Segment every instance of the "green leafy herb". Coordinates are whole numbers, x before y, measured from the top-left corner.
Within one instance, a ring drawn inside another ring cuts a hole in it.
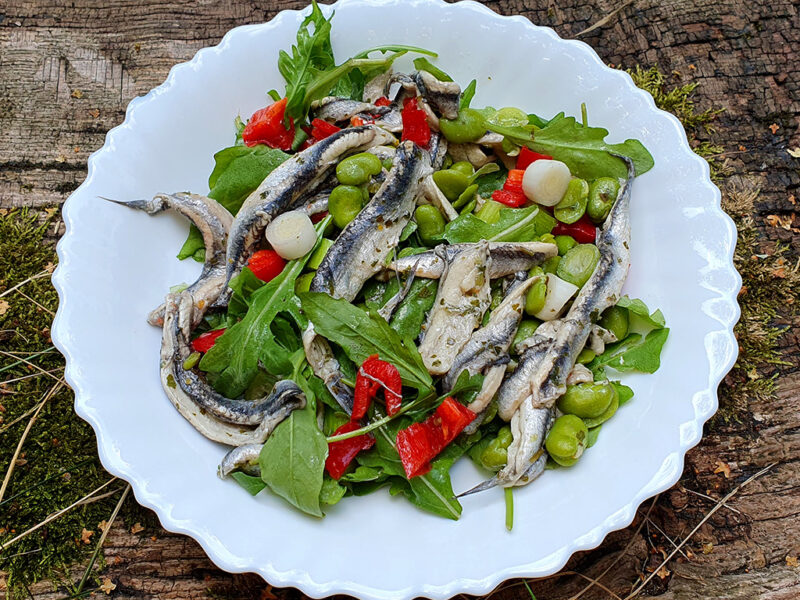
[[[259,289],[265,285],[265,282],[257,278],[248,267],[244,267],[238,275],[231,279],[229,286],[233,291],[228,306],[228,314],[234,317],[240,317],[244,316],[252,302],[252,295]]]
[[[603,128],[582,126],[572,116],[553,120],[544,127],[535,132],[533,141],[513,137],[512,141],[527,145],[537,152],[545,153],[567,164],[573,175],[586,179],[593,179],[604,176],[624,178],[628,175],[624,162],[608,153],[612,152],[630,157],[634,162],[636,174],[640,175],[651,169],[654,164],[653,158],[640,141],[630,139],[618,144],[609,144],[604,141],[609,132]]]
[[[654,373],[660,366],[660,359],[661,351],[669,333],[669,328],[651,330],[646,336],[636,333],[628,335],[624,340],[609,345],[604,353],[596,358],[588,365],[591,370],[595,372],[604,367],[610,367],[620,371],[637,371],[647,373]]]
[[[505,508],[506,512],[505,517],[505,525],[507,530],[511,531],[513,527],[514,508],[513,499],[513,488],[509,487],[504,489],[505,501]]]
[[[586,447],[587,449],[593,446],[596,442],[599,436],[600,429],[602,428],[602,424],[595,427],[588,429],[588,433],[586,441]]]
[[[631,317],[632,317],[648,328],[663,328],[665,325],[665,320],[663,315],[659,309],[650,314],[649,309],[643,301],[638,299],[632,299],[627,296],[624,296],[618,300],[617,306],[628,310]]]
[[[214,155],[215,166],[209,178],[209,192],[208,197],[216,200],[230,212],[235,215],[248,195],[278,166],[288,158],[287,153],[262,145],[252,147],[234,146],[221,150]],[[199,230],[193,224],[187,239],[177,257],[182,260],[192,256],[201,263],[204,259],[204,244]]]
[[[324,477],[320,494],[320,504],[331,506],[339,502],[344,496],[347,490],[347,488],[329,476],[325,475]]]
[[[311,515],[321,517],[320,501],[324,478],[324,469],[328,451],[328,446],[325,437],[318,427],[316,416],[316,406],[313,393],[305,380],[301,377],[296,377],[297,382],[306,394],[307,403],[305,408],[293,411],[288,418],[279,424],[268,438],[259,456],[262,479],[272,491],[300,510]]]
[[[489,198],[494,191],[502,189],[507,178],[508,172],[504,166],[498,165],[499,169],[493,173],[485,174],[476,178],[474,182],[478,184],[477,194],[485,198]]]
[[[340,481],[357,483],[375,481],[385,476],[383,469],[359,465],[354,471],[344,474]]]
[[[469,108],[472,100],[476,92],[477,81],[473,79],[462,92],[462,94],[459,105],[459,110]]]
[[[427,313],[433,306],[435,300],[438,284],[437,280],[418,278],[412,283],[408,294],[403,302],[397,308],[390,322],[391,328],[395,330],[402,339],[414,339],[420,332]]]
[[[255,496],[263,490],[267,486],[261,478],[248,475],[242,472],[235,472],[230,475],[235,481],[251,495]]]
[[[463,214],[446,225],[444,239],[451,243],[476,242],[481,240],[513,242],[530,241],[545,233],[549,233],[555,225],[555,219],[534,205],[529,207],[520,209],[506,208],[501,209],[498,220],[494,223],[488,224],[471,213]]]
[[[365,311],[343,299],[335,299],[324,293],[307,292],[300,294],[303,311],[312,322],[318,333],[341,347],[355,364],[361,364],[371,355],[377,353],[381,358],[393,364],[398,370],[405,384],[421,391],[428,391],[432,389],[432,380],[425,367],[414,343],[410,338],[402,339],[375,311]]]
[[[302,258],[290,262],[278,276],[252,294],[249,309],[243,319],[228,329],[204,356],[200,363],[200,369],[218,375],[214,380],[215,389],[226,396],[234,398],[240,395],[249,385],[256,373],[260,362],[269,373],[280,377],[291,373],[290,357],[292,350],[279,344],[270,325],[279,314],[285,314],[304,330],[306,321],[300,310],[300,304],[294,289],[296,278],[301,272],[311,253]],[[327,217],[316,226],[318,239],[331,217]]]
[[[434,65],[425,57],[419,57],[413,61],[414,67],[419,71],[425,71],[429,73],[439,80],[445,82],[452,82],[453,80],[449,75]]]
[[[629,402],[633,398],[634,394],[633,390],[629,387],[625,385],[618,381],[610,381],[616,390],[618,394],[620,407]]]

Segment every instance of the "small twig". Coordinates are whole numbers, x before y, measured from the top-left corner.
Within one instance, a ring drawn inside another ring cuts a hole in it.
[[[79,500],[65,508],[49,516],[41,522],[5,543],[0,543],[0,552],[5,551],[17,542],[51,522],[57,519],[79,505],[89,503],[88,501],[100,491],[118,479],[115,477],[112,478]]]
[[[579,37],[601,27],[605,25],[615,16],[621,11],[627,7],[635,2],[637,0],[629,0],[614,10],[591,26],[583,30],[575,35],[575,37]]]
[[[6,474],[0,488],[0,502],[2,500],[14,470],[15,464],[24,443],[30,431],[40,412],[48,400],[65,385],[62,379],[51,388],[46,394],[36,411],[31,418],[21,436],[15,451],[12,457]]]
[[[683,545],[685,545],[702,526],[707,521],[729,500],[738,493],[741,489],[773,468],[778,463],[772,463],[749,478],[737,486],[713,507],[695,527],[684,539],[664,560],[657,568],[636,587],[624,600],[631,600],[637,596],[641,591],[656,575],[675,555]]]
[[[677,549],[679,549],[678,545],[670,538],[668,534],[661,529],[655,522],[648,518],[648,523],[651,525],[662,535]],[[679,550],[682,556],[688,560],[690,560],[688,556],[681,550]]]
[[[3,371],[9,370],[22,363],[26,360],[20,357],[15,357],[18,359],[13,363],[0,368],[0,372],[5,372]],[[52,346],[44,350],[32,353],[29,355],[28,359],[34,358],[43,354],[50,353],[56,349]],[[11,353],[7,353],[13,356],[16,356]],[[23,352],[19,354],[24,354]]]
[[[37,301],[24,293],[20,290],[17,290],[17,293],[25,298],[34,304],[41,309],[45,311],[54,317],[55,313],[49,309],[45,307]]]
[[[4,381],[0,382],[0,386],[9,384],[14,383],[28,379],[41,376],[43,373],[34,373]],[[59,367],[59,368],[46,371],[46,373],[53,374],[61,371],[64,367]]]
[[[130,484],[128,484],[105,526],[99,539],[92,556],[82,578],[75,591],[75,594],[80,594],[91,573],[93,567],[113,522],[116,518],[131,488]]]
[[[20,357],[11,353],[1,350],[0,349],[0,354],[7,356],[14,359],[19,362],[16,364],[22,363],[26,364],[44,374],[49,376],[57,381],[61,381],[63,379],[54,376],[44,369],[26,359]]]
[[[708,495],[684,487],[683,489],[688,492],[709,500],[717,503],[718,499]],[[727,505],[728,504],[723,504],[724,507],[738,514],[742,515],[741,511]]]
[[[43,271],[28,278],[5,291],[0,294],[0,298],[1,298],[17,290],[28,283],[32,282],[32,281],[46,277],[50,277],[51,273],[47,271]]]

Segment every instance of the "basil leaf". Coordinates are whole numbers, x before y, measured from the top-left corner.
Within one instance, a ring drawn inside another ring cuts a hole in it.
[[[313,394],[302,377],[298,377],[297,382],[306,394],[307,400],[306,408],[292,412],[289,417],[279,424],[265,442],[259,457],[262,478],[272,491],[300,510],[313,516],[323,517],[320,507],[320,496],[322,491],[325,462],[328,452],[328,445],[325,437],[318,427],[316,416],[316,405]]]
[[[371,355],[378,354],[381,358],[393,364],[398,370],[405,384],[421,391],[432,390],[432,380],[412,340],[401,338],[375,310],[367,312],[343,299],[335,299],[324,293],[307,292],[300,295],[303,310],[314,325],[316,332],[341,347],[355,364],[361,364]]]
[[[491,224],[487,223],[470,213],[463,214],[447,224],[443,238],[451,243],[476,242],[481,240],[515,242],[530,241],[545,233],[549,233],[556,223],[552,217],[534,205],[522,209],[504,208],[499,211],[499,217],[497,222]]]
[[[208,197],[216,200],[235,216],[244,201],[273,170],[287,159],[288,155],[283,152],[264,145],[251,146],[233,146],[221,150],[214,155],[215,166],[209,178],[209,192]],[[182,260],[192,255],[202,263],[204,257],[204,246],[201,234],[193,224],[187,239],[177,257]]]
[[[391,328],[395,330],[402,339],[416,339],[420,332],[427,313],[433,307],[438,287],[438,280],[420,279],[413,282],[406,298],[397,308],[390,322]]]
[[[544,127],[536,131],[532,142],[528,139],[515,138],[511,140],[526,145],[538,152],[547,154],[567,164],[574,176],[590,180],[604,176],[623,178],[627,177],[627,169],[623,161],[608,153],[612,152],[630,157],[634,162],[636,175],[640,175],[651,169],[654,164],[653,158],[640,141],[631,139],[617,144],[611,144],[604,142],[608,132],[605,128],[585,127],[572,116],[553,120]]]
[[[639,299],[632,299],[627,296],[622,296],[617,303],[617,306],[628,310],[630,315],[645,325],[651,328],[663,328],[665,325],[665,320],[663,315],[659,309],[651,314],[645,303]]]
[[[266,485],[261,478],[248,475],[242,472],[235,472],[230,475],[235,481],[251,495],[255,496],[263,490],[266,486]]]
[[[303,330],[307,323],[300,310],[300,304],[294,290],[296,277],[301,273],[311,253],[304,257],[288,263],[279,275],[252,294],[250,307],[243,319],[229,328],[203,357],[199,365],[202,370],[217,374],[214,383],[215,389],[227,397],[234,398],[240,395],[249,385],[256,373],[260,361],[268,373],[277,376],[285,376],[291,373],[290,350],[278,343],[270,325],[280,313],[288,316]],[[329,217],[317,224],[316,228],[318,239],[330,219]]]
[[[637,371],[647,373],[654,373],[660,366],[660,354],[669,332],[668,328],[654,329],[645,336],[637,333],[630,334],[623,340],[607,346],[606,351],[601,355],[596,357],[588,366],[593,372],[607,366],[620,371]]]

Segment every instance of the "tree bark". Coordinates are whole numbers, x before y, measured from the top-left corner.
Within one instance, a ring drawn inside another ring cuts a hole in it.
[[[115,4],[97,0],[6,0],[0,7],[0,208],[57,206],[83,181],[89,154],[102,146],[106,132],[122,121],[127,103],[163,81],[172,65],[190,59],[198,49],[215,44],[232,27],[269,20],[281,9],[303,7],[305,0],[202,2],[193,5],[175,0],[143,0]],[[687,455],[684,476],[675,487],[641,506],[638,517],[628,529],[612,533],[597,550],[576,554],[559,576],[530,583],[539,600],[558,600],[571,597],[587,585],[586,575],[623,597],[656,568],[728,491],[768,464],[777,463],[770,471],[744,488],[712,516],[645,588],[643,595],[670,599],[790,600],[800,597],[800,426],[800,357],[796,332],[782,337],[785,363],[777,371],[777,397],[767,400],[754,399],[737,421],[708,428],[702,443]],[[783,0],[639,0],[628,5],[601,26],[582,37],[606,62],[623,67],[657,66],[679,83],[700,82],[696,97],[698,108],[724,107],[711,138],[724,147],[729,166],[762,188],[755,215],[764,245],[785,242],[791,247],[787,263],[793,267],[800,252],[800,236],[789,228],[766,226],[766,215],[788,216],[796,229],[800,161],[786,152],[800,145],[800,3]],[[163,531],[133,534],[119,523],[114,526],[103,548],[107,566],[102,575],[115,583],[114,598],[271,598],[271,588],[255,575],[229,575],[214,567],[194,540]],[[483,3],[502,14],[522,14],[568,39],[610,14],[622,1],[602,0],[590,4],[577,0],[496,0]],[[525,588],[514,581],[505,583],[497,598],[528,598]],[[35,599],[62,598],[64,593],[43,582],[31,588]],[[581,597],[589,600],[613,597],[596,585]],[[280,599],[300,596],[295,590],[273,591]],[[777,323],[796,328],[799,318],[786,316]],[[730,466],[730,475],[718,471],[721,464]]]

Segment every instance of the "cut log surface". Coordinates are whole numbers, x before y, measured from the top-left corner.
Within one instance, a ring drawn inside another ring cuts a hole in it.
[[[234,26],[266,21],[282,9],[303,7],[306,2],[248,0],[181,2],[174,0],[136,0],[114,3],[97,0],[4,0],[0,5],[0,208],[57,206],[84,180],[88,155],[102,146],[106,132],[121,122],[128,102],[164,81],[172,65],[190,59],[201,48],[215,44]],[[593,587],[580,597],[589,600],[627,596],[698,525],[726,493],[770,463],[776,466],[743,488],[709,518],[673,558],[644,588],[641,596],[677,600],[796,600],[800,596],[800,374],[797,333],[782,337],[785,364],[778,371],[776,397],[753,401],[737,420],[708,429],[700,445],[688,453],[681,482],[654,500],[644,502],[632,526],[611,534],[598,549],[574,555],[561,575],[530,583],[538,600],[559,600],[573,597],[588,585],[587,578],[600,578],[601,587]],[[762,188],[755,212],[762,241],[789,243],[792,268],[800,250],[800,237],[796,232],[800,160],[786,153],[800,144],[800,2],[784,0],[601,0],[589,3],[577,0],[499,0],[484,3],[501,14],[521,14],[569,39],[627,4],[602,25],[582,37],[608,63],[624,67],[655,66],[678,81],[701,83],[694,98],[699,108],[721,107],[726,110],[715,123],[714,142],[723,146],[731,168]],[[120,523],[114,525],[103,549],[106,565],[100,577],[115,583],[114,598],[286,598],[302,596],[296,590],[274,590],[255,575],[230,575],[216,568],[192,539],[162,531],[133,534]],[[520,581],[507,582],[494,598],[529,598]],[[63,598],[45,581],[31,588],[34,599]],[[766,226],[766,216],[776,214],[793,220],[795,229]],[[798,318],[786,318],[781,324],[796,328]]]

